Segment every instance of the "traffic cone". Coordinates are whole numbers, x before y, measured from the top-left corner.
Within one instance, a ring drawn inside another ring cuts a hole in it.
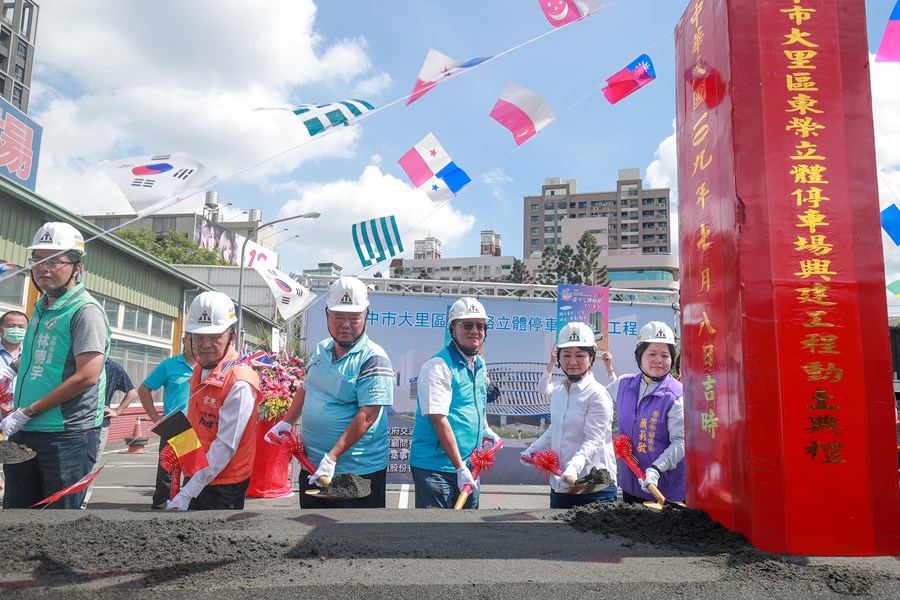
[[[125,439],[125,441],[128,446],[128,453],[145,453],[145,448],[144,448],[148,441],[147,437],[143,436],[140,416],[136,420],[131,437]]]

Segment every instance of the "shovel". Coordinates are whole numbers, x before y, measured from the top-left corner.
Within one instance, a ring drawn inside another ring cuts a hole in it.
[[[469,461],[472,466],[471,472],[473,479],[477,479],[479,473],[483,470],[488,470],[494,466],[495,458],[495,453],[504,445],[502,440],[486,448],[483,440],[482,447],[474,450],[470,456]],[[472,491],[472,485],[466,484],[461,492],[454,506],[454,510],[461,510]]]
[[[530,457],[522,457],[522,460],[534,466],[539,470],[561,477],[563,476],[563,472],[559,467],[559,458],[556,452],[551,449],[547,449],[536,453]],[[576,494],[588,494],[596,492],[613,485],[612,483],[604,484],[591,484],[573,485],[576,481],[573,477],[568,477],[563,480],[566,486],[555,490],[559,493]]]
[[[303,443],[295,433],[292,431],[282,438],[282,443],[301,464],[307,470],[312,474],[316,473],[317,468],[308,460]],[[322,485],[324,489],[315,489],[306,491],[307,495],[315,496],[322,499],[337,500],[349,500],[369,495],[363,494],[359,496],[335,495],[328,494],[328,486],[332,483],[332,479],[324,475],[318,478],[318,482]],[[351,473],[348,476],[355,477],[359,477]],[[368,483],[365,479],[361,481]]]
[[[633,448],[631,440],[625,434],[618,434],[612,438],[616,455],[623,460],[626,464],[638,478],[643,480],[646,476],[643,470],[639,467],[633,454]],[[652,494],[658,503],[645,503],[648,507],[661,509],[666,502],[665,498],[655,484],[649,484],[646,489]]]

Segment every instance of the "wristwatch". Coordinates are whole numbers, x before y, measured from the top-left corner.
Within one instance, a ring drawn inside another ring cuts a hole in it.
[[[32,418],[40,414],[40,412],[35,410],[30,406],[26,406],[21,409],[23,413],[26,417]]]

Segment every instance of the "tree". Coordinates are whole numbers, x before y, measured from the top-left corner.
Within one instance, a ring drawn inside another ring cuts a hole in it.
[[[559,283],[557,274],[558,256],[554,246],[548,245],[542,254],[542,260],[539,266],[537,276],[537,283],[544,285],[555,285]]]
[[[575,261],[575,252],[571,246],[567,244],[558,252],[557,269],[557,283],[562,283],[581,284],[581,278],[576,268]]]
[[[168,264],[217,265],[230,265],[213,250],[204,250],[195,245],[192,239],[183,233],[175,231],[167,232],[159,235],[153,232],[149,228],[143,227],[138,229],[121,229],[114,231],[116,235],[131,245],[148,253]]]
[[[376,271],[373,275],[374,278],[383,278],[383,273],[380,271]]]
[[[393,277],[401,278],[408,273],[407,269],[401,265],[398,266],[394,268]]]
[[[430,277],[429,276],[426,269],[425,268],[421,268],[418,274],[417,278],[420,279],[427,279]]]
[[[596,239],[589,230],[585,230],[576,245],[576,252],[574,260],[574,266],[579,275],[580,280],[579,283],[586,285],[604,285],[599,277],[600,267],[598,267],[598,258],[600,257],[602,250]],[[606,270],[605,264],[603,269]]]
[[[515,283],[525,284],[532,283],[532,278],[525,265],[524,261],[515,258],[510,273],[506,276],[506,280]]]

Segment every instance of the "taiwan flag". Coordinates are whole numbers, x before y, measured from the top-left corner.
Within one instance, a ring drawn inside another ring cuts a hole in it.
[[[655,79],[655,71],[650,56],[643,54],[624,68],[606,80],[607,86],[602,89],[603,94],[612,105],[616,103]]]

